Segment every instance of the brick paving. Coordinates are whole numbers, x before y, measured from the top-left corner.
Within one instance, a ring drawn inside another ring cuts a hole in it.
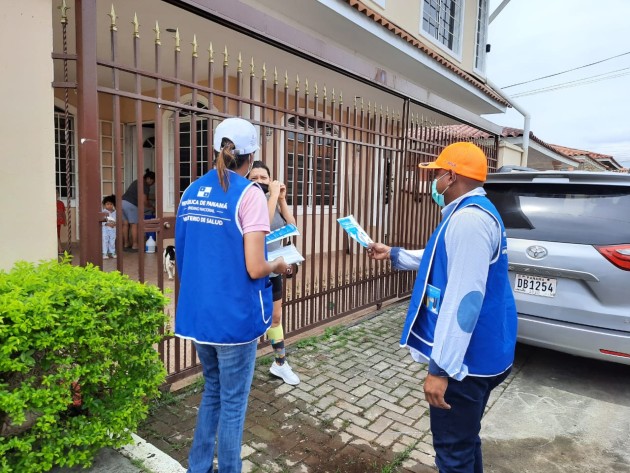
[[[330,329],[323,336],[301,340],[288,348],[288,360],[302,382],[293,388],[268,373],[271,355],[259,356],[250,395],[242,449],[243,472],[364,473],[385,471],[407,473],[435,472],[428,405],[424,399],[421,382],[426,374],[426,365],[417,363],[397,344],[408,303],[398,303],[345,327]],[[176,396],[173,402],[156,409],[141,429],[139,435],[186,466],[202,389],[197,387]],[[489,403],[488,410],[512,379],[512,374],[508,381],[494,391]]]

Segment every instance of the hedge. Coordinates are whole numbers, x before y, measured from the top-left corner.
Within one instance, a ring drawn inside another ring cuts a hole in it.
[[[119,447],[132,441],[130,434],[147,415],[149,401],[159,395],[159,387],[165,379],[165,371],[154,346],[162,338],[158,330],[167,323],[163,308],[167,300],[157,287],[139,283],[117,272],[106,273],[94,266],[76,267],[66,260],[61,263],[53,261],[38,264],[19,262],[9,272],[0,272],[0,472],[33,473],[48,471],[54,466],[89,466],[102,447]]]

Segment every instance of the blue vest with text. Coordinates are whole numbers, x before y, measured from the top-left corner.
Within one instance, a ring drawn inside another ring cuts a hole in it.
[[[251,342],[263,335],[271,323],[272,305],[272,291],[268,276],[252,280],[246,269],[243,234],[238,219],[238,211],[241,200],[247,190],[253,183],[229,170],[229,189],[226,193],[220,184],[216,170],[212,170],[188,186],[181,199],[177,214],[175,236],[177,270],[180,282],[175,325],[175,334],[180,337],[194,340],[201,343],[229,345]]]
[[[427,285],[435,286],[443,299],[446,290],[448,259],[445,242],[445,233],[451,217],[456,211],[468,206],[477,206],[495,218],[501,229],[501,245],[498,258],[490,264],[484,298],[479,316],[463,361],[471,376],[493,376],[503,372],[512,365],[516,340],[517,318],[514,299],[508,276],[507,243],[504,226],[496,209],[485,196],[471,196],[462,200],[449,214],[445,215],[427,243],[418,272],[400,342],[401,346],[411,346],[430,359],[433,346],[434,334],[438,316],[427,308]]]

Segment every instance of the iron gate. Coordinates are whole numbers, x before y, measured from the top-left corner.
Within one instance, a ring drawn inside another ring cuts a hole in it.
[[[396,273],[388,263],[370,261],[364,251],[344,234],[335,219],[352,213],[375,241],[411,248],[422,248],[439,218],[439,209],[431,203],[428,177],[418,169],[418,163],[433,160],[444,146],[459,140],[475,141],[487,154],[492,169],[496,167],[496,137],[474,139],[459,133],[458,122],[407,99],[373,90],[374,100],[365,96],[346,99],[340,89],[311,83],[297,74],[280,73],[254,61],[244,64],[241,51],[233,57],[224,45],[217,54],[212,44],[202,49],[192,31],[185,34],[193,42],[182,42],[183,33],[176,29],[167,47],[158,21],[146,19],[154,28],[142,30],[137,16],[120,23],[114,5],[109,14],[107,52],[96,50],[103,41],[95,0],[75,0],[76,55],[67,40],[72,21],[64,0],[57,34],[63,36],[62,50],[52,53],[56,63],[55,94],[65,105],[65,118],[68,123],[70,105],[76,106],[80,217],[80,263],[94,262],[107,270],[117,270],[172,291],[172,302],[166,310],[174,317],[178,284],[165,279],[160,255],[166,244],[173,243],[175,210],[184,187],[211,168],[213,129],[222,118],[235,115],[250,119],[259,129],[262,142],[258,157],[270,167],[273,175],[287,182],[288,200],[302,234],[293,241],[307,260],[296,276],[286,281],[284,326],[287,337],[349,314],[411,294],[415,273]],[[94,234],[100,231],[99,213],[102,194],[123,195],[126,181],[142,175],[148,162],[154,163],[156,215],[139,221],[139,235],[156,234],[157,254],[119,252],[118,260],[104,265]],[[200,370],[191,342],[166,335],[158,348],[172,382]],[[256,49],[256,39],[248,43]],[[67,172],[73,171],[68,160]]]

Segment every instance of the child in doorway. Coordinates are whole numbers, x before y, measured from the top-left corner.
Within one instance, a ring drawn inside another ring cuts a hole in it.
[[[103,203],[103,212],[108,214],[105,221],[102,224],[102,245],[103,259],[116,258],[116,219],[115,198],[114,194],[103,198],[102,205]]]

